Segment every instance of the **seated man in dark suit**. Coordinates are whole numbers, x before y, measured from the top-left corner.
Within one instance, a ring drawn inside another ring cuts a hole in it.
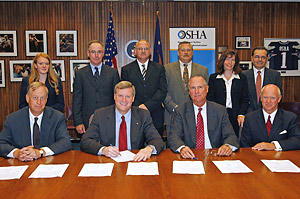
[[[241,144],[242,147],[251,147],[255,150],[275,150],[279,151],[284,150],[296,150],[300,149],[300,132],[297,115],[291,112],[286,111],[278,107],[278,103],[280,102],[281,98],[281,93],[279,87],[273,84],[268,85],[263,87],[261,94],[262,109],[249,113],[245,116],[245,121],[242,133]]]
[[[0,156],[7,158],[16,158],[22,161],[31,161],[46,156],[58,154],[69,150],[71,146],[70,138],[68,134],[64,115],[60,112],[50,107],[45,107],[47,101],[48,91],[47,87],[42,82],[33,82],[28,86],[28,90],[26,96],[26,100],[29,105],[7,116],[7,118],[4,124],[4,128],[0,134]]]
[[[220,156],[230,156],[232,152],[237,150],[239,146],[238,138],[237,138],[231,125],[225,107],[216,103],[205,100],[209,89],[206,80],[201,76],[195,76],[190,79],[189,86],[189,94],[192,100],[179,105],[175,110],[172,118],[170,132],[168,135],[168,143],[173,152],[179,152],[183,158],[193,158],[195,157],[191,149],[192,148],[200,149],[219,148],[217,154]]]
[[[113,105],[96,110],[90,126],[82,138],[80,145],[81,150],[85,152],[97,155],[104,155],[108,157],[115,157],[119,155],[120,151],[127,150],[141,149],[134,158],[134,161],[144,161],[150,158],[151,154],[158,154],[163,150],[164,145],[161,137],[155,128],[152,122],[149,111],[136,107],[131,107],[135,97],[135,88],[129,81],[122,81],[115,86],[114,95],[115,105]],[[145,148],[145,141],[148,144]]]

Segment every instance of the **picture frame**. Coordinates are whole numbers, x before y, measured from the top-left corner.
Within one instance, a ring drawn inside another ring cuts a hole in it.
[[[65,67],[64,60],[52,60],[52,66],[54,71],[58,78],[59,77],[63,83],[64,80],[65,82]]]
[[[236,36],[235,39],[235,43],[236,49],[251,49],[251,36]]]
[[[9,60],[10,70],[10,78],[11,82],[18,82],[22,81],[22,78],[27,76],[30,75],[31,70],[32,60],[11,60],[10,62]]]
[[[72,94],[73,90],[73,85],[75,77],[75,73],[77,70],[86,66],[89,64],[89,60],[70,60],[70,89]]]
[[[5,87],[5,69],[4,60],[0,60],[0,87]]]
[[[266,67],[273,69],[279,72],[280,72],[281,76],[300,76],[300,38],[264,38],[264,47],[266,47],[268,51],[268,63]]]
[[[252,62],[250,61],[240,61],[239,63],[240,67],[242,70],[242,71],[251,69],[252,67]]]
[[[56,46],[57,56],[77,56],[77,31],[75,30],[59,30],[57,31],[56,32]]]
[[[25,34],[26,42],[25,40],[26,46],[26,56],[34,56],[39,53],[46,53],[47,55],[47,34],[46,30],[27,30],[26,32],[25,30]]]
[[[0,30],[0,56],[17,56],[17,35],[16,31],[8,31]]]

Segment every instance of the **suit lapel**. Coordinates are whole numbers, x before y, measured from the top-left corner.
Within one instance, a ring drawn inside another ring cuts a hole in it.
[[[97,83],[96,82],[96,87],[99,88],[100,88],[100,87],[102,84],[106,79],[107,75],[107,71],[104,66],[104,64],[102,64],[100,76]]]
[[[97,82],[96,82],[94,77],[93,74],[92,70],[90,65],[86,66],[84,71],[85,73],[85,77],[89,82],[90,80],[91,85],[96,88],[97,88]]]
[[[144,81],[139,67],[137,60],[134,62],[133,63],[133,70],[136,74],[137,76],[140,80],[142,83]],[[147,73],[146,76],[147,78]]]
[[[257,108],[258,107],[257,100],[256,88],[254,76],[254,71],[252,68],[250,71],[250,76],[247,77],[249,77],[249,81],[248,83],[250,87],[249,92],[251,92],[251,95],[254,96],[254,102],[253,100],[254,106],[255,107]]]
[[[154,63],[149,60],[148,63],[148,65],[146,73],[145,81],[147,82],[149,78],[150,77],[152,72],[153,72],[155,66],[152,64]]]
[[[20,134],[22,138],[22,142],[23,142],[25,146],[31,145],[31,132],[29,116],[29,108],[27,107],[24,111],[24,117],[23,115],[24,120],[22,119],[19,125],[20,125],[21,128],[19,129],[22,129]]]
[[[138,144],[137,141],[139,129],[141,124],[139,122],[137,112],[136,114],[136,109],[133,109],[132,107],[131,112],[131,123],[130,132],[131,130],[130,134],[131,148],[133,149],[138,148]]]
[[[217,120],[215,110],[213,107],[212,108],[210,102],[206,101],[207,107],[206,106],[207,116],[207,124],[208,136],[212,146],[213,147],[215,146],[213,145],[211,137],[215,136],[213,134],[213,133],[216,126],[215,122],[217,121],[216,118]]]
[[[179,84],[182,91],[186,90],[184,88],[184,84],[181,74],[180,65],[179,61],[177,61],[173,68],[173,69],[175,73],[176,79],[178,82],[178,86]]]
[[[195,119],[195,115],[194,111],[193,102],[191,101],[187,104],[186,115],[187,121],[188,125],[186,126],[190,127],[190,129],[191,139],[193,143],[193,147],[197,146],[196,145],[197,135],[196,123]]]
[[[116,132],[116,121],[115,110],[115,106],[113,106],[112,111],[108,112],[106,118],[106,123],[105,123],[107,135],[112,134],[112,143],[115,147],[116,143],[115,143],[116,141],[116,133],[120,133],[118,132]],[[113,133],[110,133],[108,132],[113,131]]]
[[[282,110],[278,109],[274,119],[273,122],[272,127],[270,133],[270,137],[269,135],[270,140],[276,140],[271,138],[276,138],[278,133],[280,132],[280,128],[282,125],[283,118],[282,117],[281,111]]]
[[[262,129],[263,131],[261,132],[257,132],[260,133],[261,133],[263,138],[265,139],[263,140],[269,140],[268,132],[266,127],[265,120],[263,114],[262,109],[260,109],[260,115],[259,113],[256,119],[257,122],[256,122],[258,126],[258,129]]]
[[[51,126],[50,127],[49,121],[51,120],[50,115],[50,114],[49,110],[45,107],[41,123],[40,132],[40,143],[41,147],[43,146],[47,146],[47,142]]]

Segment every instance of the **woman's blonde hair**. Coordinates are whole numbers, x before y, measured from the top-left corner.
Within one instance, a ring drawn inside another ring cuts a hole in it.
[[[58,79],[54,71],[52,66],[52,62],[49,55],[48,55],[44,53],[39,53],[34,57],[32,66],[31,67],[31,73],[29,77],[29,84],[33,83],[31,82],[35,82],[39,81],[40,76],[37,70],[34,65],[35,63],[37,66],[37,62],[38,58],[42,57],[47,59],[49,61],[49,65],[48,74],[47,73],[49,83],[55,90],[57,96],[59,94],[58,83]]]

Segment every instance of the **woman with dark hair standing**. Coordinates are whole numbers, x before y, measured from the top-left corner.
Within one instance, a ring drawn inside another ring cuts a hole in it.
[[[233,50],[227,50],[222,53],[220,58],[217,62],[217,72],[210,75],[209,82],[209,89],[207,97],[208,100],[213,101],[222,105],[226,107],[229,117],[230,121],[237,136],[239,136],[239,126],[243,127],[244,118],[248,108],[249,104],[248,90],[247,79],[245,75],[241,74],[241,70],[239,66],[239,61],[238,54]]]
[[[49,56],[50,55],[48,55],[44,53],[38,53],[33,60],[33,63],[31,69],[31,74],[28,76],[23,78],[22,81],[20,92],[20,96],[19,107],[20,109],[28,105],[26,100],[27,86],[33,82],[37,82],[38,81],[44,83],[48,89],[48,97],[46,105],[62,112],[63,112],[65,104],[64,103],[63,88],[61,82],[61,81],[56,75],[53,69],[51,60]]]

